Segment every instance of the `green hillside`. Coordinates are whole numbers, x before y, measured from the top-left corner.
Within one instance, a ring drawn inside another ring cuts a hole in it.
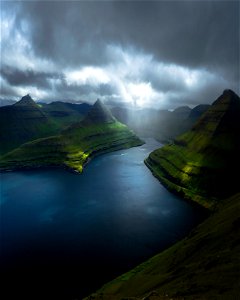
[[[78,172],[82,172],[84,165],[93,157],[99,154],[107,152],[139,145],[143,143],[137,136],[124,125],[116,121],[106,107],[98,100],[82,122],[70,126],[59,135],[54,136],[47,138],[39,139],[25,144],[2,157],[0,161],[0,171],[34,168],[52,166],[59,167],[65,167]]]
[[[0,107],[0,154],[3,154],[14,149],[22,144],[34,139],[47,136],[54,134],[58,131],[58,127],[56,123],[51,120],[32,99],[29,95],[25,95],[21,100],[14,104],[8,106]]]
[[[58,101],[47,104],[45,103],[40,103],[41,109],[45,114],[47,116],[51,119],[57,124],[63,128],[68,126],[72,124],[72,123],[76,123],[84,119],[85,116],[91,108],[91,105],[85,103],[79,104],[68,103],[59,101]]]
[[[94,294],[86,298],[88,300],[144,300],[170,299],[177,300],[210,300],[218,299],[229,300],[238,299],[240,292],[239,272],[240,268],[240,260],[239,256],[240,248],[240,232],[239,228],[240,222],[239,214],[240,206],[240,193],[228,199],[223,200],[215,213],[191,232],[189,236],[168,249],[150,259],[129,272],[104,285],[101,289]]]
[[[240,165],[240,99],[232,90],[226,90],[212,105],[194,126],[191,130],[179,137],[171,144],[167,145],[160,149],[153,151],[145,161],[147,165],[153,173],[166,187],[188,199],[194,200],[207,207],[213,206],[217,199],[222,199],[232,195],[239,191],[239,183],[238,176]]]

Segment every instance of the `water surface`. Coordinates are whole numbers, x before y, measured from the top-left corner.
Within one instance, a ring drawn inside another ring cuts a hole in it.
[[[5,173],[1,175],[1,269],[4,287],[8,294],[8,299],[12,299],[15,292],[21,298],[38,299],[79,299],[98,288],[104,283],[126,271],[175,242],[185,235],[198,223],[203,219],[205,212],[199,208],[184,201],[169,192],[161,185],[142,162],[152,150],[161,146],[156,140],[148,139],[146,144],[140,147],[115,152],[95,158],[85,169],[82,175],[73,174],[64,170],[47,170]]]

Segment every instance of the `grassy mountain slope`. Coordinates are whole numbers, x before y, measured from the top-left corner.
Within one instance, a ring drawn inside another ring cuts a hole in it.
[[[143,299],[147,300],[168,299],[202,300],[205,299],[238,299],[240,291],[239,271],[240,265],[239,250],[240,252],[240,233],[239,229],[240,221],[239,215],[240,203],[240,194],[237,194],[229,199],[223,200],[220,204],[217,211],[204,222],[191,232],[189,236],[168,249],[150,259],[129,272],[121,276],[104,286],[97,292],[85,299],[98,300]]]
[[[70,126],[59,135],[41,139],[27,143],[2,157],[0,161],[0,170],[4,171],[31,168],[45,167],[50,166],[66,167],[81,173],[84,166],[88,161],[91,158],[99,154],[115,150],[141,145],[142,141],[137,138],[137,136],[124,125],[116,121],[112,115],[100,101],[97,101],[86,117],[82,122]]]
[[[28,141],[38,138],[51,135],[57,133],[58,127],[54,122],[45,115],[41,109],[32,99],[29,95],[25,95],[21,100],[16,103],[12,105],[6,106],[0,108],[0,150],[0,154],[5,153],[15,148]]]
[[[43,112],[57,124],[62,127],[66,127],[72,124],[80,121],[84,119],[85,116],[91,108],[91,105],[85,103],[79,104],[68,103],[59,101],[57,101],[49,104],[41,103],[41,108]]]
[[[146,160],[146,163],[156,177],[171,190],[180,194],[185,197],[198,202],[207,207],[214,205],[217,199],[223,199],[239,191],[239,184],[238,175],[240,164],[240,98],[233,92],[227,89],[212,105],[191,130],[179,137],[172,143],[152,152]]]

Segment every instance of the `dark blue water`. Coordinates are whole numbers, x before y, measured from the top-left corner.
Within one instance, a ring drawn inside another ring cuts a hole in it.
[[[22,299],[78,299],[99,288],[102,284],[126,271],[175,242],[185,235],[204,218],[205,212],[199,208],[183,201],[166,190],[152,175],[143,162],[149,152],[161,145],[155,141],[149,140],[143,146],[104,155],[95,159],[87,166],[82,175],[76,175],[63,170],[48,170],[6,173],[1,175],[1,272],[4,279],[2,283],[8,295],[5,299],[12,299],[15,292]]]

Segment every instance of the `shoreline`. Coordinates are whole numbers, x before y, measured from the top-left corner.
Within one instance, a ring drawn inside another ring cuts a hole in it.
[[[195,197],[190,197],[188,194],[189,189],[188,191],[187,189],[177,185],[166,178],[164,178],[157,173],[154,169],[154,168],[149,161],[150,159],[148,156],[144,161],[145,164],[149,169],[154,177],[167,189],[174,194],[180,196],[180,198],[184,200],[189,202],[194,203],[210,211],[215,211],[216,209],[217,203],[212,199],[206,196],[206,197],[200,196],[202,195],[195,194]]]
[[[93,150],[89,155],[82,165],[82,171],[80,172],[79,170],[72,168],[69,166],[65,164],[51,164],[45,165],[25,166],[18,166],[12,167],[0,168],[0,174],[2,173],[6,173],[22,171],[29,171],[49,169],[60,169],[68,171],[74,174],[79,175],[83,172],[85,167],[91,162],[91,160],[98,156],[106,154],[112,152],[118,151],[135,147],[139,147],[146,143],[142,140],[141,140],[135,145],[134,145],[127,147],[123,145],[123,147],[119,147],[119,145],[115,146],[116,147],[111,147],[99,150]]]

